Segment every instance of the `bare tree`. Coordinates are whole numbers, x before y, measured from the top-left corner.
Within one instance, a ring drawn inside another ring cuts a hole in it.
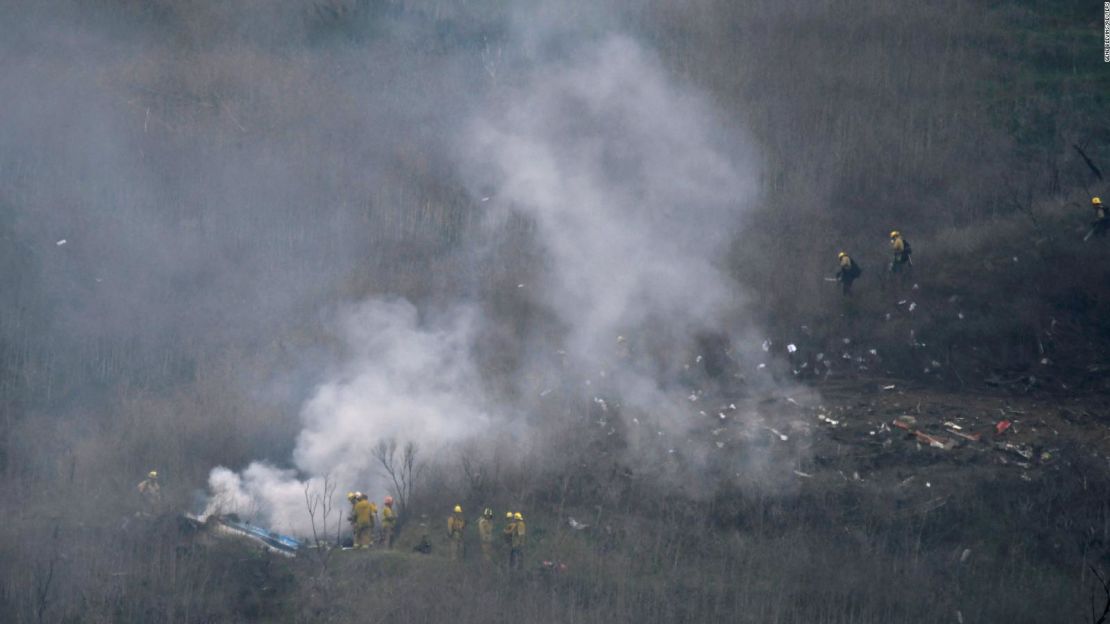
[[[304,489],[306,508],[310,520],[313,542],[313,554],[319,566],[320,577],[326,572],[332,550],[327,540],[328,519],[334,508],[333,497],[337,485],[330,479],[330,475],[325,474],[323,478],[323,491],[311,489],[311,482],[306,482]]]
[[[411,498],[415,481],[422,471],[423,467],[417,460],[418,449],[413,442],[407,442],[398,457],[398,445],[395,438],[380,440],[372,452],[393,484],[391,490],[397,501],[399,514],[403,515]]]

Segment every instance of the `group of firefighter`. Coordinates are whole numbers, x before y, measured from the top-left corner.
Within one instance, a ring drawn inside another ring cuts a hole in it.
[[[348,492],[347,498],[351,505],[348,521],[352,529],[354,549],[369,549],[373,543],[378,514],[378,507],[361,492]],[[522,512],[506,512],[504,526],[499,531],[508,556],[508,566],[513,569],[522,569],[527,530]],[[447,519],[446,532],[449,543],[449,555],[452,561],[462,561],[465,556],[464,546],[467,523],[461,505],[456,505]],[[477,527],[483,560],[492,564],[495,554],[494,538],[495,530],[493,509],[485,508],[477,523]],[[393,496],[385,496],[381,510],[381,528],[377,542],[387,549],[393,548],[398,517],[394,509]],[[423,535],[417,550],[425,553],[430,549],[427,542],[427,535]]]
[[[347,518],[352,530],[353,538],[353,548],[358,549],[369,549],[374,541],[375,526],[377,524],[378,509],[375,503],[370,501],[367,496],[361,492],[348,492],[347,499],[352,506]],[[383,506],[381,510],[381,529],[378,542],[388,549],[392,549],[397,520],[397,516],[393,508],[394,502],[392,496],[386,496],[383,501]]]
[[[911,245],[898,230],[890,232],[890,248],[892,256],[888,269],[891,274],[898,276],[906,273],[913,266]],[[850,295],[853,282],[863,273],[861,267],[847,252],[841,251],[838,255],[838,270],[834,279],[841,284],[843,295]],[[1095,218],[1084,240],[1094,237],[1105,237],[1110,228],[1110,216],[1106,207],[1099,197],[1092,197],[1091,205],[1095,212]]]

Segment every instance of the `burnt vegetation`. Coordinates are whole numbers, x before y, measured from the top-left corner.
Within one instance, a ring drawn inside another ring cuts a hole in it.
[[[633,434],[615,425],[620,408],[569,395],[527,418],[546,435],[525,457],[478,445],[446,460],[411,440],[383,440],[375,453],[402,510],[397,549],[358,556],[322,550],[346,510],[329,502],[337,482],[304,494],[318,529],[310,556],[286,558],[206,534],[177,515],[193,509],[214,465],[241,467],[258,458],[287,464],[300,428],[299,407],[343,348],[323,329],[322,310],[371,296],[403,296],[419,305],[469,297],[502,329],[483,334],[482,377],[495,397],[517,391],[505,381],[535,345],[512,337],[554,323],[518,285],[544,270],[531,222],[515,215],[490,232],[480,196],[451,166],[442,138],[486,94],[515,78],[506,38],[519,11],[499,1],[378,0],[232,1],[51,0],[16,10],[1,28],[0,261],[0,620],[19,622],[884,622],[1102,622],[1110,557],[1110,400],[1110,248],[1106,239],[1086,240],[1092,195],[1110,195],[1110,75],[1101,59],[1101,6],[1070,2],[712,0],[615,2],[609,18],[654,53],[676,83],[705,94],[735,129],[750,136],[759,160],[758,206],[743,215],[722,263],[771,346],[765,370],[732,360],[723,334],[702,336],[690,351],[704,355],[682,381],[704,403],[736,401],[759,374],[814,386],[824,399],[789,405],[782,395],[766,399],[796,419],[838,418],[846,427],[815,425],[806,454],[782,458],[784,476],[756,485],[725,461],[704,460],[702,483],[678,483],[621,459]],[[441,524],[455,501],[468,511],[526,509],[530,530],[526,570],[514,573],[481,566],[476,538],[462,566],[448,565]],[[878,427],[912,413],[933,436],[947,420],[990,432],[1001,418],[1018,427],[947,451]],[[914,273],[898,283],[886,275],[888,231],[902,230],[914,245]],[[850,299],[826,281],[843,249],[865,267]],[[134,486],[152,466],[163,475],[163,508],[145,517]],[[423,514],[430,529],[431,555],[415,554]],[[755,451],[776,458],[778,440],[768,434]],[[718,436],[707,427],[690,435],[710,446]]]

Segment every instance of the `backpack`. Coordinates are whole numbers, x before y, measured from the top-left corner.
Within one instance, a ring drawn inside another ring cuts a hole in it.
[[[912,253],[911,246],[908,240],[903,239],[904,248],[903,250],[903,254],[908,257]]]
[[[853,258],[851,264],[847,273],[850,278],[855,279],[859,277],[862,273],[862,269],[858,262]]]

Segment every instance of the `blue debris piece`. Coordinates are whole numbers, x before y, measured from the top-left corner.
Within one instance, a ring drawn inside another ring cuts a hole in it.
[[[229,528],[261,541],[273,549],[290,554],[294,554],[304,545],[301,541],[289,536],[276,533],[254,525],[222,516],[218,521]]]

